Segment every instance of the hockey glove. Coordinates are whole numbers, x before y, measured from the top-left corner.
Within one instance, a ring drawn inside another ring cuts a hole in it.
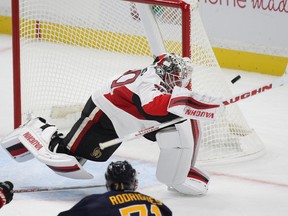
[[[13,185],[10,181],[6,181],[4,182],[0,182],[0,208],[4,205],[10,203],[13,198],[13,193],[12,188],[13,190]]]
[[[176,86],[173,90],[170,101],[168,107],[168,112],[172,113],[176,115],[190,119],[201,120],[213,120],[217,118],[219,114],[221,114],[224,110],[224,106],[222,102],[222,98],[218,98],[205,95],[201,95],[185,88],[181,88]]]

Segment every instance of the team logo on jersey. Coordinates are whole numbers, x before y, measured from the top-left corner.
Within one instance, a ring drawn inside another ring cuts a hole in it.
[[[98,158],[102,156],[102,153],[100,148],[98,147],[96,147],[93,151],[94,152],[90,153],[90,157],[91,156],[95,158]]]

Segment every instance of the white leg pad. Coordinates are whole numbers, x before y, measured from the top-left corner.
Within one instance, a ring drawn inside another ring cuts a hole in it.
[[[208,175],[196,168],[191,166],[191,162],[193,159],[194,147],[194,143],[192,130],[191,125],[189,121],[182,122],[184,123],[177,124],[173,127],[167,128],[158,132],[156,136],[157,141],[160,148],[160,153],[158,161],[156,175],[159,181],[163,183],[181,193],[189,195],[202,195],[207,193],[208,187],[209,179]]]
[[[29,150],[22,144],[18,138],[20,133],[24,130],[21,127],[14,130],[14,131],[5,137],[0,141],[2,148],[7,151],[8,155],[9,155],[15,160],[18,162],[24,162],[33,158],[34,158],[33,154],[31,154]]]
[[[53,126],[45,128],[43,131],[40,127],[44,125],[38,118],[33,119],[25,125],[20,128],[15,130],[12,135],[14,141],[18,140],[35,158],[44,163],[57,174],[66,177],[76,179],[90,179],[94,176],[84,170],[82,166],[75,157],[66,154],[54,153],[49,151],[48,147],[51,137],[57,129]],[[4,139],[3,144],[1,140],[2,146],[6,146],[10,142],[11,144],[11,139]]]
[[[160,153],[158,162],[156,175],[159,181],[168,185],[169,186],[178,185],[184,183],[185,180],[189,171],[192,157],[194,144],[193,139],[192,132],[190,132],[191,128],[190,126],[187,132],[187,125],[184,131],[181,127],[177,126],[162,130],[156,134],[157,142],[160,148]],[[186,125],[187,121],[183,122],[178,125]]]

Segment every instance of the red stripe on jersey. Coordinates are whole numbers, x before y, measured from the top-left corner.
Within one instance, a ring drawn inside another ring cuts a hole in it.
[[[147,104],[144,105],[140,104],[135,104],[133,101],[133,97],[135,94],[126,87],[124,86],[118,88],[113,91],[113,94],[108,94],[104,95],[106,99],[110,101],[113,105],[137,118],[142,120],[146,119],[139,111],[139,109],[141,109],[147,114],[153,116],[165,116],[169,114],[167,110],[167,108],[171,95],[160,95],[155,97],[152,101]],[[138,109],[137,105],[143,107]]]
[[[96,114],[92,120],[88,121],[88,122],[82,130],[81,132],[71,147],[70,151],[73,153],[75,153],[76,150],[82,139],[86,134],[89,129],[90,129],[93,124],[97,123],[103,113],[102,109],[101,111],[100,109]]]
[[[203,103],[194,99],[190,97],[191,98],[183,97],[175,97],[177,98],[172,98],[169,107],[170,107],[182,105],[188,106],[197,109],[207,109],[219,107],[219,105],[214,105]]]
[[[116,88],[113,92],[113,94],[105,94],[104,97],[108,100],[115,106],[120,109],[130,114],[139,119],[146,119],[141,114],[137,108],[137,107],[133,102],[132,100],[134,93],[124,86],[123,86]]]
[[[166,95],[161,95],[157,96],[149,103],[143,106],[143,108],[147,114],[161,116],[165,116],[169,114],[167,110],[167,109],[171,96],[170,94],[164,94]]]

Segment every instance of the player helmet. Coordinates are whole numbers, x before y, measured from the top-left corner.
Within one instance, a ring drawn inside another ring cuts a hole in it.
[[[130,190],[135,191],[138,185],[138,181],[136,177],[136,171],[131,165],[131,164],[126,161],[119,161],[115,162],[112,162],[108,165],[107,170],[105,174],[106,184],[107,189],[110,190],[119,191]]]
[[[183,58],[178,56],[174,54],[169,54],[165,53],[156,57],[153,63],[155,67],[156,71],[156,73],[164,82],[166,90],[171,93],[175,85],[176,86],[182,87],[186,87],[190,84],[191,76],[193,69],[192,64],[190,59],[186,57]]]

